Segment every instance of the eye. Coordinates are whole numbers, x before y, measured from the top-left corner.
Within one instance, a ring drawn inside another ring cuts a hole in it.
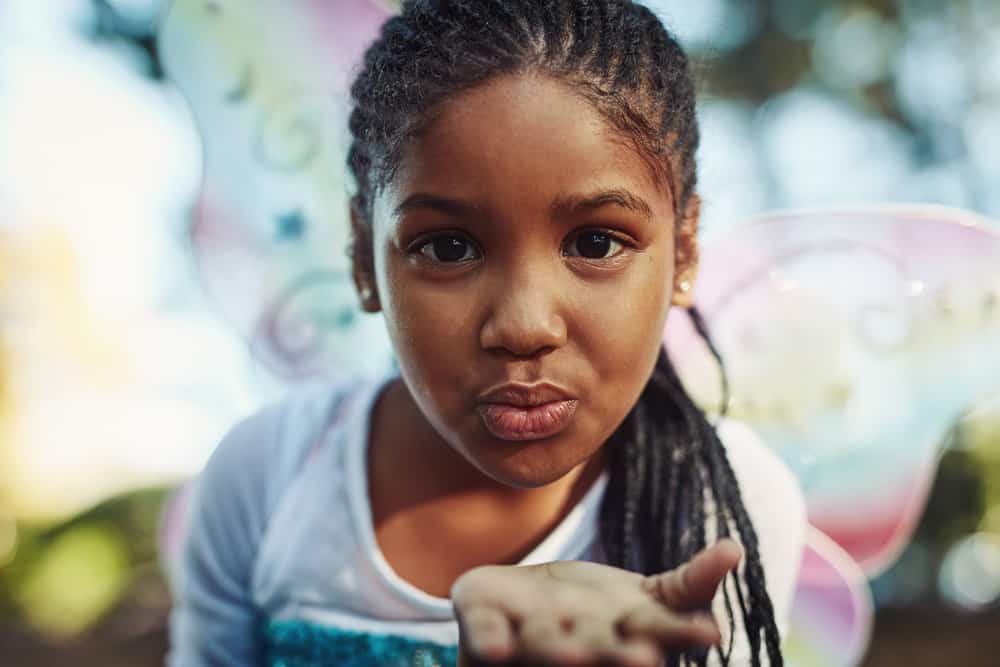
[[[455,235],[441,235],[423,242],[416,246],[416,251],[433,262],[451,264],[471,261],[479,258],[478,252],[471,241],[463,237]]]
[[[607,259],[620,253],[623,248],[623,243],[617,239],[611,233],[600,230],[586,230],[571,238],[564,249],[564,254],[587,259]]]

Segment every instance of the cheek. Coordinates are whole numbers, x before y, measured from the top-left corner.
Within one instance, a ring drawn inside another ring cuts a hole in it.
[[[595,284],[582,291],[575,309],[582,342],[598,370],[617,376],[631,364],[643,359],[654,359],[660,346],[671,294],[672,265],[656,252],[637,256],[634,267],[623,279],[605,284]]]
[[[597,386],[595,407],[603,424],[615,425],[623,419],[640,395],[654,366],[661,347],[666,317],[669,310],[673,272],[672,263],[659,255],[651,254],[640,256],[626,280],[590,287],[575,307],[576,337],[582,353],[587,359]]]
[[[418,401],[433,412],[460,412],[469,399],[462,390],[463,380],[468,378],[468,369],[476,362],[477,340],[473,324],[476,299],[468,290],[442,288],[431,284],[408,280],[402,260],[389,255],[384,261],[384,269],[379,271],[379,289],[387,328],[401,368]]]

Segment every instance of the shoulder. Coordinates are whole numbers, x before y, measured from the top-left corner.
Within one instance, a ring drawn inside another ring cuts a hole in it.
[[[806,539],[807,529],[807,515],[805,499],[797,478],[781,459],[750,426],[738,421],[724,418],[716,427],[739,485],[742,499],[755,529],[760,556],[779,629],[786,627]]]
[[[361,385],[359,380],[343,380],[338,382],[314,383],[297,387],[278,399],[270,402],[235,423],[209,457],[201,476],[210,479],[233,476],[245,480],[249,478],[279,478],[292,474],[316,440],[326,429],[334,425],[337,406]]]
[[[230,503],[237,502],[259,505],[258,509],[264,512],[276,502],[276,495],[296,473],[311,449],[328,430],[335,426],[337,406],[358,388],[358,382],[331,382],[310,384],[294,389],[281,398],[267,404],[236,422],[224,436],[209,458],[196,483],[199,495],[211,498],[227,498]]]
[[[759,533],[784,535],[783,543],[795,545],[799,548],[804,544],[807,520],[805,499],[798,480],[789,468],[752,428],[744,423],[729,419],[722,419],[716,427],[738,483],[744,504]]]
[[[759,496],[790,503],[789,510],[800,512],[804,521],[804,499],[798,480],[773,449],[747,424],[733,419],[722,419],[715,427],[725,448],[727,456],[737,478],[745,502],[760,502]]]
[[[236,467],[244,472],[264,468],[272,474],[285,468],[303,455],[302,449],[308,446],[308,439],[324,428],[335,404],[351,391],[349,386],[339,383],[309,385],[294,389],[279,399],[270,402],[237,421],[227,432],[209,458],[201,476],[214,476]]]
[[[337,409],[356,387],[356,383],[331,383],[306,386],[295,390],[237,422],[222,439],[193,483],[190,503],[184,503],[183,516],[178,516],[180,540],[173,564],[166,564],[175,603],[171,615],[170,665],[259,664],[260,649],[257,632],[259,610],[252,595],[253,570],[275,505],[288,487],[314,444],[320,442],[336,423]]]

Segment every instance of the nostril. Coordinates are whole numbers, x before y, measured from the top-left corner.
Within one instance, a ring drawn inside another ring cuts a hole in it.
[[[535,318],[529,319],[521,317],[505,317],[501,315],[494,315],[484,322],[479,338],[482,349],[499,351],[512,357],[522,359],[526,358],[530,359],[545,355],[565,345],[567,338],[567,328],[562,318],[553,316],[542,319]]]
[[[555,346],[546,345],[548,346],[539,347],[525,351],[517,349],[513,349],[509,346],[499,346],[487,348],[487,351],[499,357],[511,360],[521,361],[538,359],[549,354],[557,349]]]

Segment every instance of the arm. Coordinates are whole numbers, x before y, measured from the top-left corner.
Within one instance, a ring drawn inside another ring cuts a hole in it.
[[[178,574],[171,581],[175,606],[171,613],[170,650],[166,661],[170,667],[252,667],[263,664],[262,627],[264,611],[256,607],[252,586],[259,549],[273,511],[314,446],[320,442],[353,383],[330,385],[322,382],[304,387],[237,423],[222,440],[194,484],[191,503],[186,512],[186,526],[179,566],[167,570]]]
[[[269,442],[274,438],[274,415],[266,410],[238,423],[222,440],[195,484],[192,501],[188,511],[188,527],[181,554],[178,580],[173,582],[175,603],[170,620],[170,650],[166,662],[172,667],[249,667],[262,664],[259,627],[260,618],[251,598],[250,582],[258,545],[265,522],[264,494],[262,486]]]
[[[778,457],[751,428],[737,421],[724,420],[717,426],[739,484],[742,497],[757,534],[759,551],[779,633],[783,638],[789,626],[792,602],[806,538],[807,521],[805,501],[797,479]],[[735,631],[737,635],[730,664],[737,666],[750,665],[749,648],[741,620],[737,619]],[[729,633],[721,595],[713,602],[713,612],[721,627],[724,637],[723,647],[729,644]]]

